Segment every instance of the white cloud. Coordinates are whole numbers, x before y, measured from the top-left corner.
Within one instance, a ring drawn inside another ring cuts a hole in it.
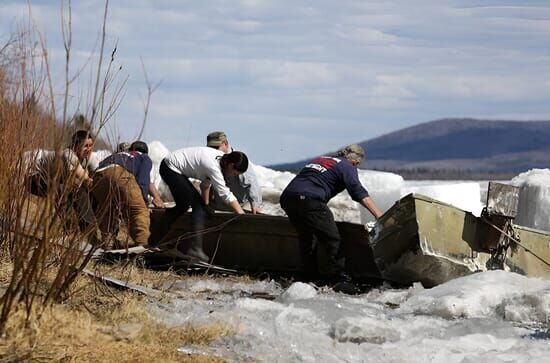
[[[257,77],[257,82],[278,87],[303,88],[317,86],[325,86],[335,84],[339,79],[330,65],[310,62],[286,62],[264,61],[253,61],[250,67],[253,75]]]
[[[139,94],[145,91],[140,56],[144,61],[151,82],[163,81],[152,100],[148,134],[175,146],[202,139],[204,132],[217,128],[228,128],[241,146],[262,157],[257,159],[262,163],[274,158],[296,159],[298,153],[314,154],[353,141],[358,141],[432,118],[458,115],[492,117],[507,115],[517,119],[548,118],[550,110],[546,97],[550,92],[550,58],[547,47],[550,30],[550,6],[541,1],[506,0],[510,6],[487,6],[485,1],[428,0],[417,2],[407,0],[343,1],[320,0],[303,2],[258,0],[153,1],[147,0],[119,0],[109,2],[107,53],[118,43],[116,64],[122,66],[121,77],[129,77],[127,93],[117,118],[122,132],[136,127],[142,116]],[[74,70],[86,62],[92,53],[97,54],[103,6],[95,0],[73,1]],[[63,49],[60,39],[59,2],[34,0],[33,11],[47,37],[55,75],[62,74]],[[16,18],[23,19],[27,11],[25,1],[5,0],[0,3],[0,40],[11,31]],[[256,137],[267,129],[274,139],[259,143]],[[81,89],[86,89],[88,70],[78,84]],[[279,151],[278,139],[285,141],[284,152]],[[308,136],[319,142],[303,143]]]
[[[370,45],[377,44],[382,44],[387,45],[396,42],[398,38],[390,34],[387,34],[380,30],[371,28],[363,27],[347,27],[337,26],[334,33],[345,41],[352,41]]]

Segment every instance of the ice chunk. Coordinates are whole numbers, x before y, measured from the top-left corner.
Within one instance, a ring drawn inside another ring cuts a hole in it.
[[[448,319],[457,318],[471,318],[508,315],[512,319],[525,319],[527,323],[548,316],[548,304],[541,302],[547,295],[546,291],[550,289],[550,281],[522,276],[514,273],[499,270],[479,273],[452,280],[442,285],[418,293],[401,305],[400,310],[404,312],[410,312],[418,314],[435,315]],[[531,301],[528,312],[518,310],[525,301]]]
[[[515,177],[511,180],[511,184],[520,187],[519,203],[517,216],[515,220],[516,224],[543,230],[550,230],[550,169],[532,169]]]
[[[388,209],[401,197],[401,190],[405,184],[402,176],[393,173],[369,170],[359,170],[359,179],[368,191],[371,196],[375,201],[378,207],[383,211]]]
[[[96,150],[98,151],[93,151],[90,156],[88,162],[88,166],[89,170],[95,170],[99,165],[99,163],[112,154],[112,150]]]
[[[533,324],[550,322],[550,287],[547,289],[519,295],[504,300],[497,308],[497,312],[506,320],[520,323]]]
[[[154,183],[160,195],[164,202],[173,202],[173,197],[168,187],[159,174],[159,170],[160,164],[164,157],[168,156],[169,151],[161,142],[157,141],[153,141],[148,144],[149,150],[148,154],[152,161],[153,165],[151,172],[151,182]]]
[[[312,286],[308,284],[300,282],[296,282],[291,285],[282,295],[283,300],[286,301],[302,299],[309,299],[314,298],[317,294],[316,289]]]
[[[359,170],[359,178],[363,185],[368,191],[375,203],[382,212],[387,210],[400,198],[402,189],[404,185],[404,181],[402,176],[393,173],[367,170]],[[364,207],[359,207],[360,213],[360,220],[362,224],[366,223],[375,219]],[[350,202],[352,204],[357,207],[358,203]]]
[[[479,216],[483,207],[480,196],[481,192],[479,183],[475,182],[446,183],[446,182],[435,183],[431,182],[431,184],[419,183],[407,183],[405,187],[402,190],[402,196],[412,193],[418,193],[454,206],[463,210],[471,212],[476,215]]]
[[[399,332],[386,326],[386,323],[376,319],[368,317],[358,318],[360,319],[346,317],[335,322],[331,328],[330,335],[335,339],[340,342],[366,343],[381,344],[387,342],[394,342],[399,340],[400,336]]]

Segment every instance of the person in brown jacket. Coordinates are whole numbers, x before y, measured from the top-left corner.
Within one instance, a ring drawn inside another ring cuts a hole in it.
[[[113,240],[119,228],[120,218],[126,222],[130,236],[136,244],[147,247],[150,234],[150,213],[146,204],[150,182],[150,173],[153,163],[148,155],[148,148],[146,142],[137,141],[131,144],[129,151],[118,152],[101,161],[95,172],[93,194],[97,204],[97,214],[101,231],[107,237]]]

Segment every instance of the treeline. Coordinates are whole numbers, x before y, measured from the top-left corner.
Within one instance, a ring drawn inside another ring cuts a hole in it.
[[[416,168],[380,168],[376,170],[394,173],[401,175],[404,179],[411,180],[509,180],[520,173],[508,172],[495,172],[470,169],[437,169],[422,167]]]

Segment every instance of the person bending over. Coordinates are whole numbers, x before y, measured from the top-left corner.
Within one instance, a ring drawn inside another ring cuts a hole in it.
[[[119,218],[126,222],[130,236],[136,244],[147,247],[150,234],[150,214],[146,204],[148,200],[148,194],[150,182],[150,174],[152,167],[152,162],[148,155],[148,147],[146,143],[141,141],[136,141],[130,145],[129,150],[115,153],[101,161],[94,175],[95,179],[93,193],[96,203],[100,229],[105,237],[114,242],[119,228]]]
[[[234,211],[238,214],[245,214],[237,199],[225,184],[224,176],[237,176],[248,169],[248,158],[244,153],[236,151],[226,154],[221,151],[206,147],[191,147],[177,150],[167,155],[160,164],[160,174],[172,193],[176,206],[167,210],[166,214],[170,224],[180,215],[186,212],[188,208],[192,208],[191,218],[193,231],[195,235],[187,244],[184,253],[204,261],[208,261],[208,256],[203,252],[201,231],[204,227],[204,219],[207,212],[205,200],[209,200],[210,188],[214,188],[223,201]],[[188,178],[200,180],[201,195]]]
[[[328,201],[342,191],[347,190],[352,199],[368,209],[377,220],[382,214],[359,180],[357,167],[364,158],[364,151],[359,145],[353,144],[339,150],[332,156],[321,156],[306,164],[296,177],[287,185],[280,198],[280,205],[288,216],[289,220],[298,233],[300,251],[306,274],[309,279],[317,277],[316,250],[318,241],[326,249],[329,260],[329,271],[331,278],[342,281],[348,281],[352,279],[345,273],[345,260],[340,251],[341,239],[333,214],[327,205]]]
[[[254,214],[260,213],[260,206],[262,202],[262,197],[261,190],[253,167],[249,161],[249,167],[245,172],[237,176],[229,176],[225,175],[226,184],[237,199],[243,209],[248,209]],[[229,144],[226,134],[221,131],[215,131],[207,135],[207,146],[221,151],[228,154],[232,149]],[[205,202],[217,210],[227,210],[227,205],[221,199],[214,190],[211,194],[210,199]]]
[[[53,195],[58,208],[62,213],[72,209],[76,214],[80,231],[88,236],[89,242],[95,245],[99,244],[95,234],[97,224],[89,198],[89,190],[93,182],[86,168],[87,163],[93,149],[94,139],[89,130],[78,130],[72,136],[69,146],[62,150],[44,152],[41,158],[33,160],[27,180],[27,186],[30,193],[42,197]]]

